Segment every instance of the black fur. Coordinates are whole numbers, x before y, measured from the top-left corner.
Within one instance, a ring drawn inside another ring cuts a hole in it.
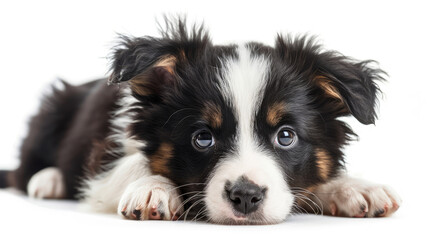
[[[52,91],[52,95],[45,97],[40,107],[39,113],[31,119],[30,124],[29,132],[21,147],[20,155],[21,163],[17,170],[15,170],[9,179],[7,185],[15,187],[23,191],[27,191],[27,185],[31,177],[37,172],[48,167],[59,167],[65,178],[67,198],[75,198],[80,182],[84,176],[84,170],[89,161],[88,158],[94,141],[103,140],[108,134],[108,123],[111,111],[115,110],[115,106],[117,87],[108,88],[105,83],[107,79],[102,79],[78,86],[73,86],[63,81],[64,89],[60,90],[53,87]]]
[[[9,186],[8,179],[11,172],[11,171],[4,170],[0,170],[0,188],[5,188]]]

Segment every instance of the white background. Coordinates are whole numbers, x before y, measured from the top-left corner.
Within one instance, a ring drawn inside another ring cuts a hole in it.
[[[15,168],[18,163],[18,147],[27,129],[26,124],[30,115],[36,112],[38,101],[49,84],[58,76],[76,84],[107,74],[109,49],[115,44],[116,32],[135,35],[157,35],[155,17],[161,17],[163,13],[187,13],[190,20],[205,21],[215,43],[227,43],[253,40],[272,45],[277,32],[286,33],[307,33],[318,36],[327,49],[334,49],[358,59],[374,59],[380,62],[380,67],[389,73],[388,82],[381,85],[384,95],[380,103],[379,118],[375,126],[363,126],[353,119],[347,120],[360,136],[360,142],[354,142],[346,149],[348,168],[351,173],[370,180],[388,184],[395,188],[403,199],[403,205],[394,217],[382,219],[352,219],[312,216],[292,216],[286,223],[270,226],[231,227],[204,224],[124,221],[115,216],[92,215],[76,211],[76,204],[68,202],[43,202],[31,201],[17,194],[0,191],[0,239],[21,239],[25,236],[37,239],[60,237],[67,239],[87,239],[92,236],[98,239],[111,238],[196,238],[200,239],[237,238],[336,238],[414,237],[427,238],[427,222],[428,176],[429,118],[427,89],[429,85],[429,57],[428,8],[423,1],[256,1],[145,1],[37,1],[1,1],[0,6],[0,110],[0,146],[1,151],[0,168]]]

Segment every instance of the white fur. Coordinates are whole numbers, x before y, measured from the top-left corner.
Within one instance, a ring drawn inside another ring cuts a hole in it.
[[[140,153],[135,153],[115,161],[114,165],[111,170],[101,174],[92,179],[86,181],[86,187],[83,191],[84,198],[84,203],[88,204],[91,210],[102,212],[116,212],[121,196],[129,184],[142,177],[150,176],[151,174],[147,165],[147,158]]]
[[[124,147],[116,150],[120,152],[125,152],[126,155],[132,154],[138,152],[140,148],[144,146],[144,143],[135,140],[130,137],[128,133],[127,128],[133,121],[133,117],[135,113],[129,110],[136,108],[142,108],[134,105],[138,100],[132,96],[131,91],[129,87],[124,87],[121,92],[121,97],[117,103],[120,107],[113,115],[111,122],[111,129],[113,133],[107,138],[117,143],[120,146]],[[116,151],[115,149],[112,151]]]
[[[86,187],[83,191],[84,199],[84,208],[94,211],[111,213],[116,212],[121,215],[125,208],[127,210],[125,216],[131,218],[134,209],[139,208],[142,212],[141,220],[150,219],[149,208],[153,206],[158,206],[162,203],[163,211],[165,219],[171,219],[176,213],[179,214],[183,211],[179,207],[181,203],[181,199],[175,186],[171,181],[164,177],[157,175],[152,175],[148,165],[148,159],[138,151],[137,152],[117,160],[111,170],[101,174],[94,178],[86,181]]]
[[[381,216],[388,216],[398,209],[402,202],[399,196],[389,187],[372,183],[359,179],[352,178],[344,175],[325,184],[319,186],[314,192],[313,201],[323,207],[325,214],[350,217],[361,217],[365,216],[372,217],[376,216],[377,211],[384,209],[385,213]],[[361,206],[365,207],[365,211],[362,211]]]
[[[127,133],[127,128],[133,121],[133,112],[129,111],[137,100],[132,96],[129,87],[122,90],[122,98],[117,102],[121,107],[114,114],[113,120],[111,122],[113,134],[108,138],[123,147],[119,149],[113,149],[113,154],[120,152],[125,154],[125,156],[113,162],[111,166],[107,166],[108,171],[102,173],[90,179],[84,180],[84,186],[81,190],[84,200],[82,206],[89,210],[100,212],[116,212],[122,215],[122,210],[126,207],[128,208],[127,217],[132,214],[132,210],[138,207],[146,210],[149,205],[156,205],[160,203],[169,210],[164,213],[166,218],[170,218],[172,213],[180,213],[179,206],[181,202],[177,189],[173,189],[174,185],[166,178],[158,175],[152,175],[148,163],[146,156],[141,153],[140,149],[144,146],[143,142],[134,139]],[[148,219],[149,211],[143,211],[141,219]],[[147,199],[150,194],[151,198]]]
[[[240,176],[245,176],[251,181],[261,186],[268,188],[262,207],[262,212],[266,221],[272,223],[284,220],[289,213],[293,202],[293,196],[288,187],[281,169],[272,155],[258,148],[257,138],[254,132],[254,120],[261,103],[264,89],[269,71],[269,64],[268,60],[262,57],[252,57],[249,49],[245,46],[238,47],[238,59],[230,59],[226,61],[225,68],[221,81],[223,83],[220,87],[226,99],[231,105],[235,111],[235,116],[238,121],[238,132],[236,141],[237,147],[236,152],[231,154],[220,160],[211,176],[208,184],[206,188],[206,194],[205,201],[207,206],[209,218],[213,221],[220,223],[233,220],[238,220],[233,213],[232,207],[227,200],[222,197],[226,181],[235,182]]]
[[[58,168],[53,167],[49,167],[42,170],[33,175],[29,182],[27,186],[27,191],[29,196],[33,198],[63,198],[65,195],[65,185],[62,173]]]
[[[127,87],[122,90],[122,95],[118,102],[119,108],[113,115],[111,123],[111,130],[114,133],[107,138],[117,143],[122,148],[118,149],[112,149],[112,154],[120,153],[124,153],[125,156],[113,162],[107,169],[112,169],[98,175],[93,178],[84,180],[83,188],[80,191],[84,199],[85,206],[92,210],[103,212],[116,212],[121,195],[125,190],[128,185],[139,178],[152,175],[147,164],[148,160],[141,152],[139,148],[143,147],[144,143],[131,138],[128,133],[127,128],[133,121],[133,112],[129,111],[137,101],[131,94],[131,90]]]
[[[179,216],[182,212],[181,204],[182,200],[179,195],[178,190],[172,182],[166,178],[159,175],[152,175],[154,176],[142,177],[128,185],[120,200],[117,210],[117,214],[123,214],[128,218],[132,218],[133,210],[137,209],[141,211],[141,220],[147,220],[152,218],[150,214],[152,209],[158,211],[162,212],[163,219],[171,220],[175,215]]]

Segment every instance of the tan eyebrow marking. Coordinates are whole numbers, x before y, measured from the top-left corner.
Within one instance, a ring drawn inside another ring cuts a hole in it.
[[[202,118],[206,121],[207,121],[210,126],[214,128],[220,128],[222,124],[223,120],[222,112],[220,106],[219,106],[212,102],[209,102],[205,104],[203,109],[202,112]]]
[[[273,104],[268,108],[266,120],[268,124],[272,126],[276,126],[279,123],[286,113],[286,104],[283,102],[277,102]]]

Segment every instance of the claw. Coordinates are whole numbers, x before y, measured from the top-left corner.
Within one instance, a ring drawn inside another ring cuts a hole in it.
[[[331,215],[334,216],[336,216],[337,211],[337,207],[335,203],[331,203],[330,206]]]
[[[161,220],[162,218],[161,219],[161,214],[156,210],[151,210],[149,218],[151,220]]]
[[[374,214],[375,217],[382,217],[386,216],[386,213],[387,215],[389,209],[389,205],[387,204],[386,203],[383,209],[381,209],[377,210]]]
[[[149,211],[149,219],[152,220],[159,220],[163,219],[164,215],[164,213],[163,213],[161,204],[160,202],[160,206],[153,205]]]
[[[138,220],[142,219],[141,218],[141,211],[138,209],[134,209],[133,212],[133,216]]]
[[[127,207],[126,205],[121,211],[121,214],[126,217],[126,213]]]
[[[393,202],[393,210],[395,211],[399,209],[399,206],[397,202]]]
[[[386,212],[385,209],[381,209],[377,210],[374,214],[375,217],[382,217],[385,213]]]
[[[360,208],[362,212],[368,212],[368,209],[366,205],[365,204],[361,204]]]
[[[368,208],[365,204],[361,204],[360,207],[361,212],[358,214],[352,217],[357,218],[366,218],[368,214]]]

